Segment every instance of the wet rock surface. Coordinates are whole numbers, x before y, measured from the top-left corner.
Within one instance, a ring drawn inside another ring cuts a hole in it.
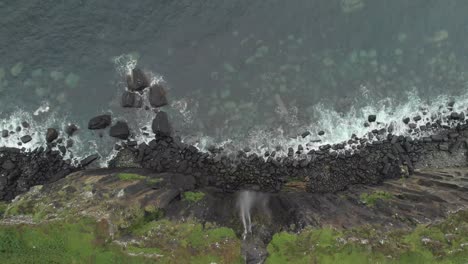
[[[126,91],[122,94],[121,104],[123,108],[141,108],[143,104],[143,101],[140,95],[137,93]]]
[[[126,122],[122,121],[117,121],[117,123],[110,128],[109,135],[112,137],[118,138],[124,140],[128,138],[130,136],[130,132],[129,127]]]
[[[157,84],[150,87],[149,96],[149,101],[152,107],[156,107],[155,108],[164,106],[168,104],[168,101],[166,97],[166,92],[163,86]]]
[[[88,125],[88,129],[92,130],[103,129],[107,127],[111,124],[111,116],[107,114],[106,115],[102,115],[94,117],[91,119],[89,121]]]

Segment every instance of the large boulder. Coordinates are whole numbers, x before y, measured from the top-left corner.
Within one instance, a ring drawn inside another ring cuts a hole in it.
[[[149,100],[152,107],[160,107],[164,106],[168,104],[168,101],[166,97],[166,92],[163,86],[159,85],[160,84],[156,84],[150,87]]]
[[[128,138],[130,134],[130,131],[128,126],[126,122],[120,121],[118,121],[115,125],[110,128],[109,135],[112,137],[118,138],[124,140]]]
[[[154,133],[158,135],[159,134],[166,136],[170,136],[172,130],[169,122],[167,113],[163,111],[159,111],[154,119],[152,123],[152,129]]]
[[[107,127],[111,124],[111,116],[107,114],[103,115],[102,115],[94,117],[89,121],[88,125],[88,129],[93,130],[99,129],[103,129]]]
[[[132,70],[132,74],[128,76],[127,77],[127,81],[128,89],[132,91],[141,91],[150,86],[150,80],[147,76],[141,69],[137,68],[136,68]]]
[[[51,143],[52,142],[56,139],[58,138],[59,134],[57,130],[53,128],[48,128],[46,134],[46,139],[47,143]]]
[[[143,102],[141,96],[138,94],[133,92],[125,91],[122,95],[121,105],[125,108],[141,108],[143,104]]]

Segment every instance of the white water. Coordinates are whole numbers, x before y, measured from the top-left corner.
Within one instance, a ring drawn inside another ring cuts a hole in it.
[[[244,228],[243,239],[246,239],[247,235],[252,233],[251,211],[255,201],[255,193],[251,191],[241,191],[238,198],[241,221],[242,221]]]
[[[248,236],[252,234],[252,212],[255,208],[257,213],[262,214],[265,216],[269,216],[270,212],[267,205],[268,201],[268,197],[266,194],[248,190],[239,191],[237,203],[239,211],[240,218],[243,224],[244,229],[243,236],[244,241]]]
[[[394,134],[416,137],[425,136],[430,132],[421,132],[417,134],[410,134],[407,127],[401,120],[405,117],[413,117],[419,114],[424,118],[417,123],[421,125],[429,121],[431,116],[441,116],[441,106],[445,106],[451,100],[455,101],[454,111],[466,113],[468,102],[468,92],[461,96],[453,97],[442,95],[429,101],[423,100],[418,94],[416,89],[408,93],[407,100],[396,102],[390,99],[373,101],[369,91],[365,87],[361,87],[364,101],[369,102],[367,106],[360,108],[353,107],[345,113],[340,113],[323,104],[311,106],[316,121],[298,128],[295,136],[286,135],[285,128],[280,126],[272,130],[252,129],[246,137],[241,139],[232,139],[228,137],[219,140],[199,134],[191,134],[177,133],[185,143],[191,144],[206,153],[209,146],[223,147],[227,153],[233,153],[247,146],[255,153],[261,155],[266,151],[273,151],[278,146],[282,146],[283,151],[276,152],[278,156],[286,155],[287,147],[296,147],[300,144],[311,149],[317,149],[320,145],[340,143],[347,140],[354,134],[360,137],[365,137],[371,130],[394,126]],[[48,127],[57,127],[63,133],[65,126],[69,123],[79,123],[51,111],[47,101],[37,104],[37,110],[32,114],[19,109],[8,117],[0,121],[0,130],[6,129],[12,131],[25,120],[31,127],[7,138],[0,138],[0,146],[18,147],[19,138],[27,134],[32,136],[33,140],[22,146],[28,151],[45,144],[44,134]],[[134,135],[134,140],[147,143],[154,138],[151,128],[151,123],[154,116],[154,112],[141,109],[120,109],[120,96],[126,85],[124,78],[137,63],[136,57],[131,55],[123,55],[115,58],[114,63],[122,81],[116,89],[115,99],[110,103],[108,112],[112,113],[114,120],[124,120],[128,122]],[[77,160],[98,152],[101,156],[100,165],[104,166],[116,153],[113,149],[113,145],[120,141],[107,137],[107,130],[101,133],[105,136],[100,138],[97,132],[88,131],[84,126],[73,138],[75,144],[71,151]],[[188,105],[188,98],[171,98],[171,106],[164,110],[169,112],[170,116],[175,113],[182,117],[171,122],[177,132],[180,126],[191,127],[199,106],[195,103]],[[285,110],[278,106],[277,112],[281,114],[288,114],[291,125],[297,125],[297,119],[293,111]],[[377,122],[367,127],[363,125],[370,114],[377,114]],[[151,74],[152,83],[164,82],[162,75]],[[304,139],[299,135],[306,130],[312,134]],[[325,135],[320,137],[316,134],[321,130],[325,131]],[[319,143],[311,142],[317,139],[321,139]],[[248,215],[245,215],[245,221],[249,221]],[[448,111],[442,115],[449,115]],[[145,132],[142,127],[148,128]],[[71,154],[69,150],[67,157]]]

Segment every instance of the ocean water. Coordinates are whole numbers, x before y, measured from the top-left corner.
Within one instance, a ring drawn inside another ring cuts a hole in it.
[[[164,82],[172,105],[163,108],[169,115],[176,132],[185,142],[193,144],[203,150],[213,144],[234,150],[248,146],[257,152],[272,150],[279,145],[286,147],[309,144],[312,148],[324,143],[337,143],[347,139],[353,134],[364,136],[371,130],[392,125],[396,134],[409,134],[401,119],[426,112],[425,118],[439,114],[441,106],[452,100],[456,100],[455,111],[466,111],[468,106],[468,44],[467,1],[405,0],[299,0],[295,1],[269,0],[221,0],[191,1],[185,0],[159,1],[143,0],[136,2],[116,0],[19,0],[0,2],[0,129],[14,130],[23,121],[31,122],[31,126],[0,142],[1,146],[18,146],[18,137],[29,133],[35,139],[22,147],[31,149],[44,143],[44,133],[48,127],[62,128],[70,121],[82,127],[75,137],[76,145],[68,152],[78,158],[98,151],[106,159],[110,157],[115,140],[106,136],[107,131],[87,131],[86,124],[92,116],[111,112],[114,120],[128,120],[135,139],[148,142],[152,136],[144,136],[142,128],[151,122],[155,112],[139,109],[121,109],[120,96],[125,89],[125,75],[135,64],[150,74],[155,81]],[[378,123],[364,128],[368,114],[377,114]],[[311,136],[303,138],[298,135],[310,130]],[[327,133],[321,137],[316,134],[322,130]],[[321,139],[322,143],[312,143],[316,139]]]

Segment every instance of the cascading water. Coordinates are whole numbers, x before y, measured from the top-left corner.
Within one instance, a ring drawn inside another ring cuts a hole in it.
[[[252,191],[241,191],[238,198],[239,203],[240,215],[244,228],[243,239],[245,240],[247,237],[247,235],[252,233],[251,211],[255,201],[256,193]]]

